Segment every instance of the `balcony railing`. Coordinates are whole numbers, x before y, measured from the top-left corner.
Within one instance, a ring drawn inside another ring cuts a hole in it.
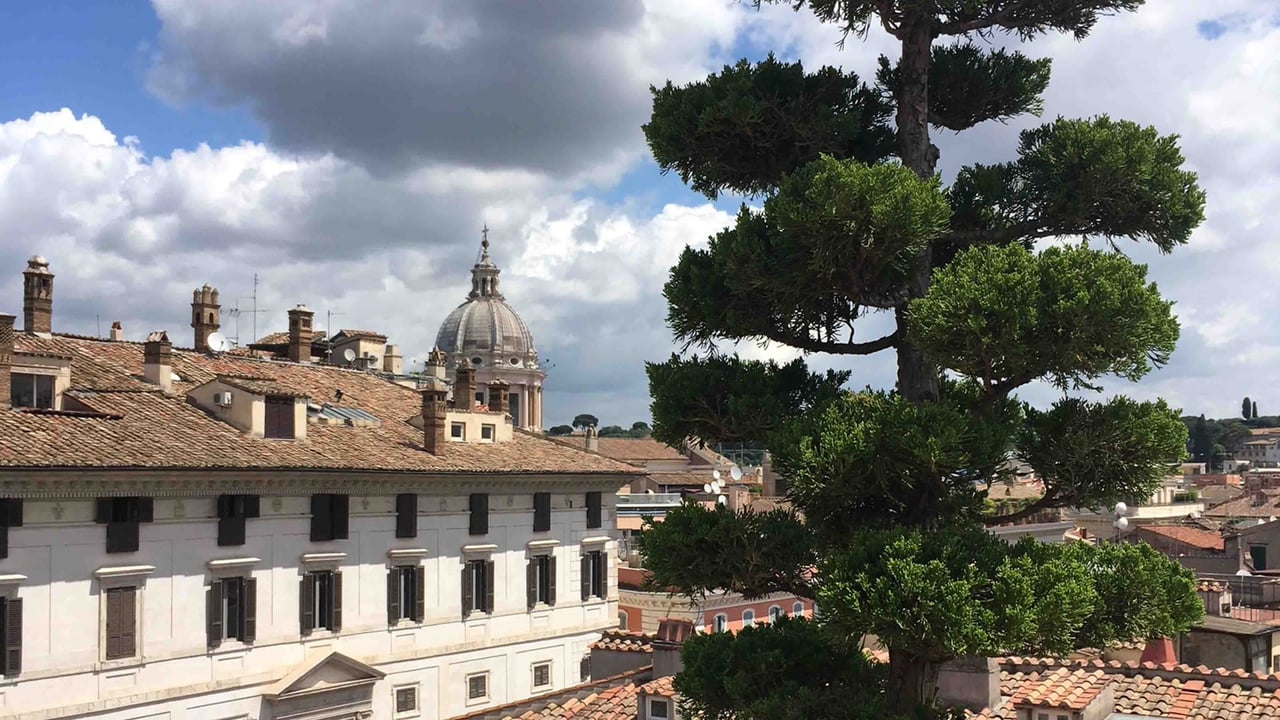
[[[617,505],[620,511],[628,508],[661,506],[670,507],[680,505],[682,496],[678,493],[657,493],[653,494],[643,493],[617,495]]]

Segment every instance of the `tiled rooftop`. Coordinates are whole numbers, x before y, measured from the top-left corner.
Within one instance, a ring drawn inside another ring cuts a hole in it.
[[[670,677],[649,682],[652,670],[649,665],[615,677],[573,687],[549,697],[521,702],[468,714],[455,720],[636,720],[639,696],[642,692],[669,697],[674,695]]]
[[[470,473],[534,473],[637,474],[637,468],[519,431],[510,443],[448,443],[438,456],[423,450],[423,433],[407,422],[421,413],[420,393],[364,372],[334,367],[255,359],[230,355],[210,356],[176,348],[172,351],[173,394],[167,395],[144,380],[142,344],[58,335],[48,338],[17,334],[16,353],[52,353],[71,357],[71,396],[83,407],[102,415],[0,411],[0,467],[103,468],[301,469]],[[306,396],[316,403],[335,403],[336,391],[342,391],[340,405],[363,410],[382,421],[379,427],[308,424],[305,440],[266,439],[249,436],[186,401],[187,391],[220,376],[275,393]]]
[[[617,630],[604,631],[600,640],[592,644],[591,648],[621,652],[652,653],[652,638],[642,633]]]
[[[677,460],[686,459],[684,455],[674,448],[650,438],[598,438],[600,454],[616,460],[627,461],[662,460]],[[580,438],[570,438],[579,442],[585,442]]]
[[[1149,533],[1170,540],[1204,550],[1224,551],[1224,540],[1221,535],[1207,530],[1181,525],[1146,525],[1138,528],[1138,534]]]
[[[1280,515],[1280,489],[1266,489],[1252,492],[1247,492],[1235,498],[1208,508],[1203,512],[1205,516],[1217,518],[1238,517],[1248,517],[1267,518]]]

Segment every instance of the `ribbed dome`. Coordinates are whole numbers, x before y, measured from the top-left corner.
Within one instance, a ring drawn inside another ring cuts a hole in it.
[[[536,369],[538,365],[535,345],[528,327],[516,312],[505,301],[498,288],[499,269],[489,260],[487,236],[482,243],[482,256],[472,270],[473,287],[468,299],[449,314],[441,326],[436,339],[436,346],[447,354],[452,363],[469,362],[474,365],[482,365]]]

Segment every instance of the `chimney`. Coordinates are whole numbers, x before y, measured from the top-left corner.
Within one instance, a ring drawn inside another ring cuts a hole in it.
[[[942,665],[939,672],[937,690],[937,700],[944,705],[964,707],[974,712],[981,712],[985,709],[998,707],[1001,701],[1000,684],[1000,667],[995,659],[976,656],[962,656]]]
[[[311,359],[311,345],[313,337],[312,322],[315,313],[304,305],[298,305],[288,311],[289,325],[289,360],[300,363],[309,363]]]
[[[454,388],[454,407],[458,410],[473,410],[475,403],[475,369],[467,365],[461,364],[457,367]]]
[[[439,455],[447,443],[446,432],[446,401],[447,393],[442,389],[433,388],[422,391],[422,412],[424,435],[424,450],[434,455]]]
[[[445,367],[446,365],[446,354],[437,347],[430,352],[426,363],[426,373],[427,377],[432,378],[438,381],[444,381],[446,377]]]
[[[17,318],[13,315],[0,313],[0,410],[9,409],[11,405],[11,373],[14,349],[14,323]]]
[[[688,620],[672,618],[661,618],[659,622],[658,630],[652,641],[653,655],[653,667],[652,676],[654,680],[677,675],[683,668],[680,653],[681,644],[693,635],[693,623]]]
[[[171,351],[172,347],[165,331],[156,331],[149,334],[144,344],[144,376],[147,382],[158,386],[166,393],[170,393],[172,388]]]
[[[384,348],[382,367],[383,371],[395,375],[400,375],[403,371],[403,358],[399,350],[398,345],[388,344]]]
[[[208,343],[209,336],[220,329],[220,307],[218,290],[206,284],[199,289],[193,291],[191,326],[194,330],[194,349],[201,353],[208,353],[210,349]]]
[[[110,330],[109,339],[113,342],[119,342],[124,340],[121,321],[113,321]]]
[[[30,334],[51,334],[52,297],[52,287],[54,275],[48,270],[48,261],[37,254],[28,260],[28,268],[24,272],[24,331]]]
[[[501,413],[505,414],[509,411],[508,383],[500,379],[496,379],[488,383],[488,406],[490,412]]]
[[[588,426],[585,431],[585,450],[592,452],[598,452],[599,450],[598,438],[596,430],[594,426]]]

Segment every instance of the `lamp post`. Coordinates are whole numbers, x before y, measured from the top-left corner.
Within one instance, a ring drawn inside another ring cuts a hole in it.
[[[1129,525],[1129,521],[1126,516],[1128,509],[1127,505],[1123,502],[1117,502],[1113,508],[1113,513],[1115,517],[1112,524],[1116,531],[1114,541],[1118,543],[1124,531],[1128,529]]]

